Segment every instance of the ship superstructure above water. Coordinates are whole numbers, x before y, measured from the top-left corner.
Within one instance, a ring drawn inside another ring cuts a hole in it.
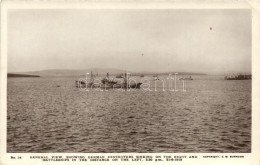
[[[225,75],[225,80],[251,80],[252,79],[252,75],[248,75],[238,74],[240,75],[226,76]]]
[[[192,80],[194,79],[190,76],[188,77],[182,77],[178,79],[180,80]]]

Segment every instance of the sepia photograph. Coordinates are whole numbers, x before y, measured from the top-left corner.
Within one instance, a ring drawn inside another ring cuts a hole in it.
[[[7,10],[7,112],[6,153],[13,153],[251,153],[252,149],[252,68],[252,14],[250,9],[17,9]]]

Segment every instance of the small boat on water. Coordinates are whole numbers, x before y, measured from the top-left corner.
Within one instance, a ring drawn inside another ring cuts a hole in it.
[[[178,79],[180,80],[192,80],[194,79],[190,76],[188,77],[182,77]]]
[[[238,74],[240,75],[229,76],[225,76],[225,80],[251,80],[252,79],[252,75],[246,75]]]

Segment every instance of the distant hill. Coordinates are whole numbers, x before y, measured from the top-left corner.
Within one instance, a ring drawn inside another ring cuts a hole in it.
[[[116,69],[110,68],[102,69],[104,68],[89,68],[91,69],[79,70],[64,70],[60,69],[44,70],[39,71],[25,72],[16,72],[12,74],[22,74],[37,75],[45,77],[62,76],[85,76],[88,72],[90,75],[91,71],[93,74],[105,75],[107,73],[112,74],[110,75],[116,74],[120,74],[125,72],[125,70]]]
[[[90,69],[80,70],[68,70],[56,69],[46,70],[27,72],[16,72],[11,74],[37,75],[38,75],[42,77],[56,77],[63,76],[85,76],[88,72],[90,75],[91,71],[93,74],[104,75],[106,75],[106,73],[110,73],[108,74],[113,75],[121,74],[126,72],[131,74],[132,75],[140,76],[141,75],[165,75],[178,73],[178,75],[207,75],[205,74],[200,73],[184,72],[143,72],[133,72],[119,69],[111,68],[88,68]]]
[[[132,75],[170,75],[168,74],[174,75],[176,73],[179,75],[206,75],[208,74],[200,73],[186,72],[179,72],[175,71],[177,72],[133,72]]]
[[[37,75],[20,74],[13,74],[9,73],[8,72],[7,77],[41,77]]]

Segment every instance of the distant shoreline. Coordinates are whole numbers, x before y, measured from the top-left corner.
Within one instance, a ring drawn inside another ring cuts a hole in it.
[[[88,68],[90,69],[78,70],[62,70],[57,69],[45,70],[35,71],[21,72],[17,72],[7,73],[11,75],[7,77],[36,77],[38,76],[43,77],[47,77],[51,76],[51,77],[70,76],[82,76],[82,75],[86,76],[87,72],[89,75],[92,71],[93,74],[97,74],[101,76],[105,76],[108,72],[110,74],[108,75],[114,76],[122,74],[127,73],[131,74],[131,76],[139,76],[143,75],[148,76],[153,76],[157,75],[157,76],[173,74],[177,73],[179,75],[208,75],[204,73],[186,72],[154,72],[138,71],[140,72],[133,71],[129,71],[120,69],[108,68]],[[19,76],[22,75],[24,76]]]
[[[8,72],[7,77],[41,77],[39,75],[35,75],[21,74],[15,74],[9,73]]]

